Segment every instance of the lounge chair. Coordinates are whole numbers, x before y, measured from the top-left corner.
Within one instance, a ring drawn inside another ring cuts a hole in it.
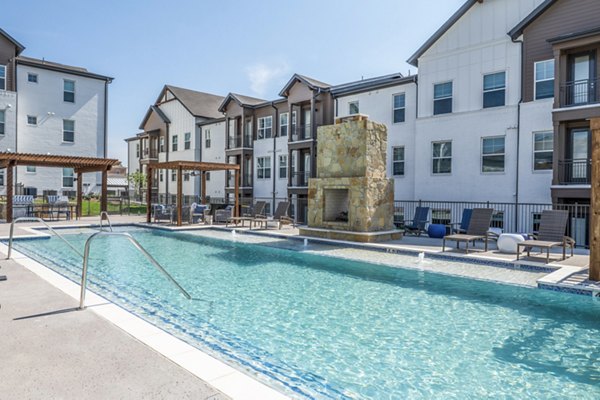
[[[257,201],[254,206],[250,212],[238,217],[231,217],[227,220],[226,225],[227,227],[230,223],[234,223],[236,226],[240,221],[243,228],[245,221],[249,221],[250,225],[255,218],[264,217],[264,210],[266,205],[266,201]]]
[[[465,250],[468,255],[469,243],[478,240],[484,240],[486,252],[488,249],[488,241],[489,237],[488,232],[491,222],[494,210],[487,208],[474,208],[472,212],[468,227],[466,233],[462,234],[456,234],[448,235],[443,238],[443,251],[445,251],[445,244],[447,240],[455,241],[458,249],[460,242],[465,242],[466,246]]]
[[[473,209],[469,209],[465,208],[463,211],[462,215],[461,222],[457,223],[454,223],[450,224],[451,233],[454,234],[463,234],[467,232],[467,231],[472,214]]]
[[[428,218],[430,207],[416,207],[415,214],[413,220],[404,220],[404,227],[405,233],[409,233],[414,234],[418,236],[422,233],[427,232],[425,228],[426,224],[429,222]],[[408,221],[411,224],[407,224]]]
[[[215,210],[213,217],[213,223],[227,223],[228,221],[231,217],[233,212],[233,208],[235,208],[231,205],[229,205],[223,209]]]
[[[254,219],[253,223],[262,227],[265,229],[268,228],[268,222],[278,222],[278,229],[280,230],[284,224],[291,224],[294,228],[295,224],[293,219],[287,215],[290,204],[289,202],[279,202],[271,220],[264,216],[260,216]]]
[[[517,244],[517,259],[518,261],[522,246],[527,250],[527,256],[530,256],[531,248],[538,248],[542,251],[546,248],[546,263],[550,263],[550,250],[554,247],[563,247],[562,260],[566,260],[566,248],[570,246],[572,258],[573,254],[573,250],[575,245],[575,240],[565,235],[569,214],[567,210],[544,210],[542,213],[538,233],[530,235],[536,239],[522,242]]]

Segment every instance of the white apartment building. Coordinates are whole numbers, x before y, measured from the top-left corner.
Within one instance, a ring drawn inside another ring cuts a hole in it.
[[[89,72],[85,69],[22,56],[23,46],[5,32],[0,29],[0,151],[27,153],[97,157],[106,157],[107,143],[107,120],[108,86],[113,78]],[[19,166],[15,171],[15,180],[17,187],[22,187],[26,193],[42,195],[44,191],[54,191],[65,194],[71,194],[75,188],[73,169],[23,167]],[[89,192],[99,190],[100,177],[92,174],[85,174],[84,191]],[[4,176],[0,173],[0,185],[4,186]]]

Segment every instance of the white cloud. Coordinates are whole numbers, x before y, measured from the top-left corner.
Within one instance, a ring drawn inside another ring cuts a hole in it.
[[[280,79],[289,74],[289,65],[285,62],[279,62],[268,65],[263,63],[257,63],[246,68],[246,72],[249,80],[250,80],[250,88],[257,96],[264,96],[274,83],[280,83]]]

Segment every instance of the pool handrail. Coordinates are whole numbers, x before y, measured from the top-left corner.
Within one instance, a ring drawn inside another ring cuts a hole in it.
[[[100,230],[103,231],[104,229],[103,223],[104,219],[103,217],[106,216],[106,220],[108,221],[108,226],[111,233],[113,230],[112,225],[110,220],[109,215],[107,211],[102,211],[100,214]]]
[[[7,256],[7,260],[11,258],[13,244],[14,226],[16,222],[21,222],[25,221],[34,222],[39,222],[46,226],[49,231],[60,239],[66,244],[78,255],[83,258],[84,256],[81,252],[70,243],[61,235],[52,228],[47,222],[42,219],[38,217],[20,217],[13,220],[10,227],[9,242]]]
[[[118,236],[127,238],[134,246],[139,251],[149,260],[151,264],[163,274],[188,300],[192,299],[191,295],[160,265],[156,259],[151,255],[147,251],[131,234],[124,232],[116,232],[100,231],[91,235],[86,241],[84,249],[83,263],[81,283],[80,303],[79,310],[85,310],[85,298],[87,283],[87,273],[90,248],[92,241],[99,236]]]

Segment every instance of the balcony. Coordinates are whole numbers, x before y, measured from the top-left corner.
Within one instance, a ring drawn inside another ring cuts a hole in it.
[[[305,125],[299,125],[292,128],[292,130],[291,141],[294,142],[308,140],[312,139],[312,132],[310,123]]]
[[[561,185],[585,185],[591,183],[591,159],[568,159],[566,160],[559,161],[558,178],[558,183]]]
[[[310,177],[310,172],[306,171],[302,172],[293,172],[291,175],[291,186],[294,187],[308,187],[308,181]]]
[[[600,94],[598,84],[598,78],[590,79],[568,82],[561,86],[560,93],[561,107],[572,107],[600,103]]]
[[[154,149],[144,148],[141,154],[141,160],[157,160],[158,158],[158,153],[157,149]]]
[[[241,177],[240,186],[241,187],[252,187],[252,176],[248,174]],[[227,188],[235,188],[235,174],[229,174],[227,178]]]
[[[229,137],[227,143],[227,148],[228,150],[244,148],[252,148],[252,137],[250,136],[245,136],[243,139],[242,136],[238,136],[234,137]]]

